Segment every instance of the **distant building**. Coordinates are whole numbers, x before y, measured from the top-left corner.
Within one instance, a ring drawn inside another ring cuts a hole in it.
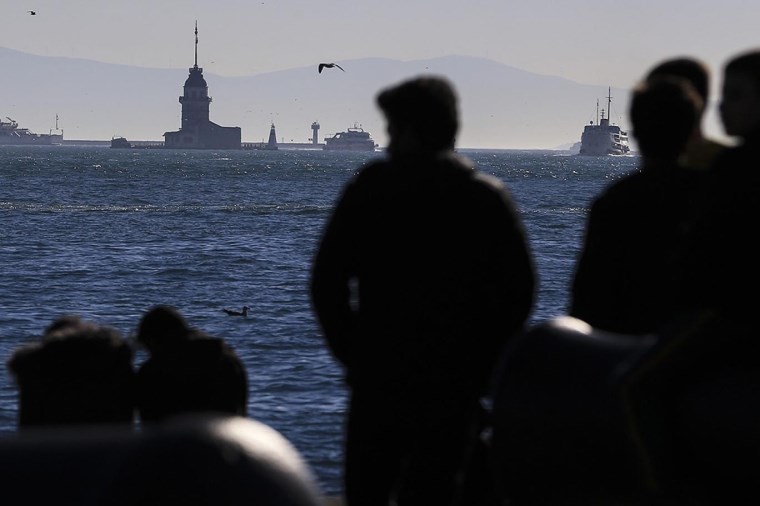
[[[224,127],[209,121],[209,106],[212,100],[208,93],[208,87],[203,75],[203,69],[198,67],[197,49],[198,45],[198,33],[196,21],[195,32],[195,66],[189,69],[189,75],[184,84],[184,94],[178,98],[182,106],[182,123],[179,131],[168,132],[164,133],[164,147],[169,148],[192,149],[241,149],[241,127]]]
[[[278,145],[276,139],[276,132],[274,123],[271,124],[271,125],[269,137],[267,144],[265,148],[265,149],[272,150],[276,150],[278,149]]]
[[[312,137],[311,141],[314,146],[318,146],[318,132],[320,128],[320,124],[316,121],[311,124],[312,133]]]

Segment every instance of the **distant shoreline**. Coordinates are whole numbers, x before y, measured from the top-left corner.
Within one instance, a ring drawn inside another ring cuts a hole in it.
[[[460,147],[456,150],[460,152],[475,151],[542,151],[573,152],[569,149],[557,148],[480,148]],[[62,146],[87,146],[110,147],[112,141],[108,140],[67,140],[63,139]],[[314,150],[321,151],[323,144],[319,144],[316,148],[310,143],[278,143],[278,148],[282,150]],[[132,141],[138,145],[156,145],[161,143],[161,141]],[[261,144],[259,143],[252,143],[244,142],[241,144]]]

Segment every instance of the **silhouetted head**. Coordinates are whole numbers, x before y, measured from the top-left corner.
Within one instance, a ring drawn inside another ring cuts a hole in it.
[[[760,49],[740,54],[728,61],[724,69],[722,97],[720,107],[720,112],[725,131],[729,135],[741,137],[760,134]]]
[[[78,315],[64,315],[54,320],[44,331],[44,337],[54,336],[69,329],[75,328],[81,325],[85,324]]]
[[[247,372],[244,365],[232,348],[221,339],[199,334],[179,343],[162,353],[152,356],[142,364],[137,373],[137,401],[139,418],[145,423],[160,422],[181,414],[205,412],[245,416],[247,412],[248,390]]]
[[[706,64],[696,58],[684,56],[665,60],[658,64],[649,71],[646,77],[647,80],[660,77],[673,77],[685,79],[690,83],[701,98],[705,105],[709,98],[709,87],[710,73]]]
[[[760,49],[755,49],[735,56],[726,63],[724,71],[725,74],[738,73],[744,74],[752,79],[757,89],[757,92],[760,93]]]
[[[409,135],[414,139],[415,149],[427,152],[433,152],[453,148],[459,125],[457,99],[454,88],[446,78],[434,76],[424,76],[408,80],[400,84],[381,91],[377,97],[377,104],[387,119],[390,138],[388,149],[392,155],[405,148],[398,143],[404,135]]]
[[[167,305],[157,305],[152,308],[144,315],[139,324],[138,328],[137,341],[147,348],[151,354],[164,349],[177,343],[187,339],[191,331],[184,318],[175,308]]]
[[[113,328],[82,321],[75,317],[66,317],[57,320],[48,327],[40,340],[16,350],[8,361],[7,365],[19,388],[19,408],[18,421],[19,427],[106,423],[132,423],[134,409],[134,386],[133,351],[121,334]]]
[[[676,160],[684,150],[688,142],[695,134],[698,128],[702,105],[702,100],[687,80],[672,77],[662,77],[646,80],[635,87],[630,108],[630,117],[634,135],[642,155],[647,159]]]

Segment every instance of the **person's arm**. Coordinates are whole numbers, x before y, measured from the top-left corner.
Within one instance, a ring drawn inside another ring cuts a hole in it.
[[[335,357],[346,366],[349,359],[348,347],[357,325],[357,315],[350,303],[350,282],[355,273],[355,265],[352,247],[352,225],[355,215],[353,187],[349,184],[338,202],[325,228],[312,266],[310,291],[313,307],[327,343]]]
[[[584,242],[577,260],[571,286],[571,296],[568,314],[584,321],[592,326],[608,329],[615,326],[621,300],[616,293],[624,287],[620,274],[627,267],[620,264],[615,248],[618,241],[615,219],[611,215],[611,211],[605,203],[605,199],[600,199],[593,204],[588,217]]]

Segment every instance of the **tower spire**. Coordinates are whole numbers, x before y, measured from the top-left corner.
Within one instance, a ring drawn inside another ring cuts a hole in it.
[[[198,68],[198,50],[197,52],[198,46],[198,38],[197,19],[195,22],[195,57],[194,68]]]

